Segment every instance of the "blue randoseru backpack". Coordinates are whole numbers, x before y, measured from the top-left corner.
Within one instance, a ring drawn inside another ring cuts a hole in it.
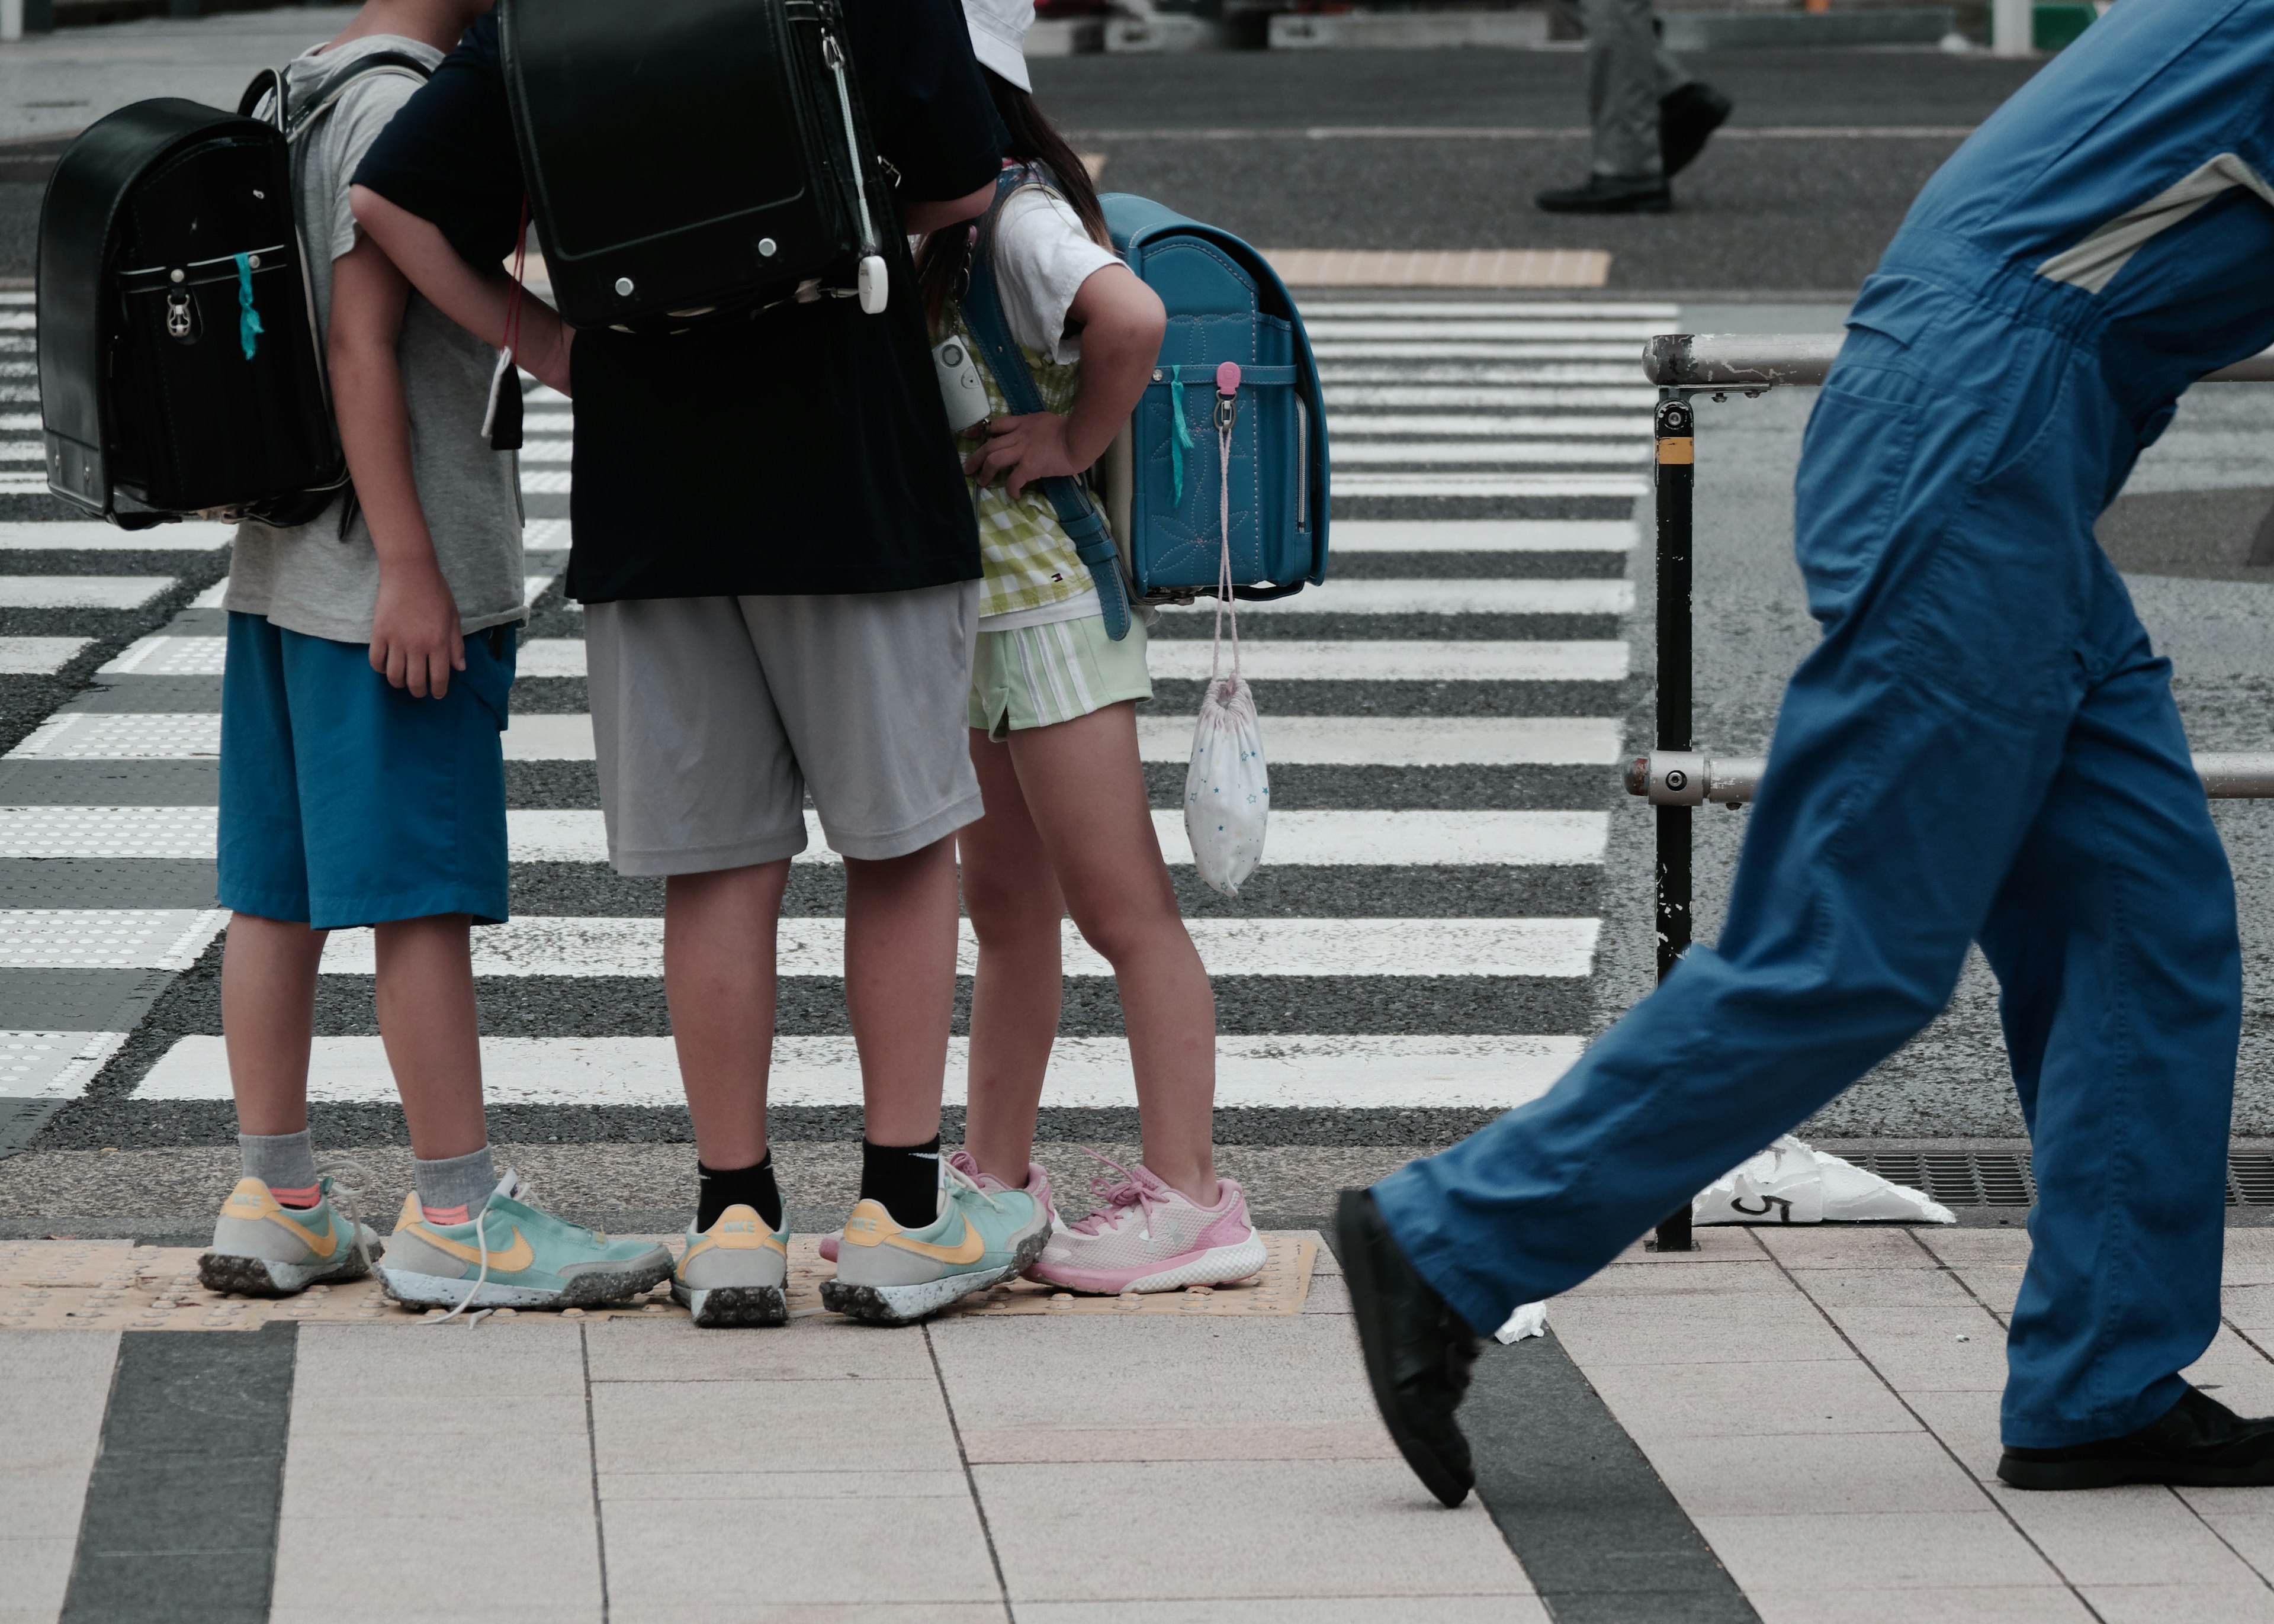
[[[1291,296],[1264,258],[1239,237],[1133,194],[1106,193],[1101,199],[1113,246],[1162,300],[1169,320],[1155,374],[1125,431],[1100,462],[1098,484],[1123,566],[1140,601],[1165,604],[1216,593],[1220,565],[1216,367],[1229,360],[1241,368],[1231,433],[1230,514],[1234,597],[1276,599],[1324,580],[1328,559],[1329,458],[1323,399],[1307,337]],[[983,255],[962,309],[1013,411],[1039,410],[1039,397],[1007,330]],[[1109,629],[1118,638],[1126,629],[1126,613],[1102,563],[1111,556],[1084,482],[1070,478],[1046,481],[1056,512],[1098,579]],[[1026,177],[1006,172],[998,202]]]

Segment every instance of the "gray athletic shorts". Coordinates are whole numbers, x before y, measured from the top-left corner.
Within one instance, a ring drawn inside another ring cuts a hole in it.
[[[803,801],[809,788],[829,846],[845,857],[885,860],[918,851],[982,816],[981,795],[968,753],[965,714],[981,583],[973,582],[915,590],[869,594],[624,600],[589,605],[585,614],[590,701],[611,863],[624,875],[691,874],[783,860],[807,847]]]

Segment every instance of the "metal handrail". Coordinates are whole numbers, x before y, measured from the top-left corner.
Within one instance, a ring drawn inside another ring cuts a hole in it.
[[[1841,334],[1763,335],[1681,334],[1653,336],[1644,348],[1644,370],[1650,381],[1663,387],[1698,389],[1726,388],[1755,391],[1778,387],[1813,387],[1822,384],[1844,340]],[[2204,375],[2203,382],[2274,382],[2274,347],[2254,357]]]
[[[1704,751],[1658,750],[1630,758],[1623,772],[1627,792],[1655,805],[1688,807],[1712,803],[1735,808],[1756,798],[1766,760],[1757,756],[1721,756]],[[2274,799],[2274,751],[2195,753],[2191,759],[2209,799]]]

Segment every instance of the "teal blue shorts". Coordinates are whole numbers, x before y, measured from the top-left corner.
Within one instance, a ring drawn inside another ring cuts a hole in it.
[[[465,639],[466,671],[454,674],[445,698],[419,698],[393,687],[368,664],[368,648],[277,628],[262,616],[231,612],[223,685],[218,855],[220,906],[254,915],[332,929],[451,914],[470,914],[477,923],[501,923],[508,915],[506,803],[501,742],[516,655],[516,628],[501,627]]]

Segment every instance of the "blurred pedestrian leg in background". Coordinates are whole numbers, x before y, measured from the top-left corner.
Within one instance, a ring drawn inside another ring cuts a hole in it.
[[[1588,104],[1593,136],[1592,170],[1584,184],[1540,192],[1536,204],[1549,212],[1597,214],[1668,212],[1672,207],[1668,181],[1697,157],[1709,136],[1730,114],[1729,100],[1689,74],[1659,41],[1650,0],[1562,0],[1558,9],[1576,17],[1587,36]]]

